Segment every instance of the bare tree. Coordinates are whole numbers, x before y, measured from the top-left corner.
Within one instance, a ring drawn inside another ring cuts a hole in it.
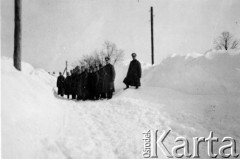
[[[104,60],[105,56],[106,56],[104,51],[102,50],[99,55],[100,56],[101,64],[105,63],[104,62]]]
[[[84,65],[88,67],[91,66],[93,66],[101,64],[104,64],[105,60],[105,57],[109,57],[114,65],[115,64],[118,62],[122,61],[124,57],[124,51],[120,49],[117,49],[116,43],[115,45],[114,43],[107,41],[105,41],[101,50],[95,50],[92,54],[88,55],[83,55],[83,57],[75,63],[72,64],[75,66],[79,65],[82,66]]]
[[[122,61],[124,57],[124,51],[120,49],[117,49],[117,48],[116,44],[108,41],[105,41],[103,45],[103,50],[102,48],[101,56],[108,57],[112,59],[110,60],[114,63],[112,64],[116,64],[118,62]]]
[[[239,40],[234,40],[232,44],[231,49],[235,49],[239,47]]]
[[[124,51],[120,49],[119,51],[118,49],[116,54],[114,54],[113,63],[114,64],[118,62],[123,61],[124,57]]]
[[[235,39],[234,39],[232,34],[228,32],[222,32],[220,36],[219,37],[215,39],[214,43],[215,49],[220,50],[222,50],[235,49],[239,47],[239,40]]]
[[[109,57],[110,57],[114,54],[117,49],[116,44],[113,43],[108,41],[105,41],[103,45],[103,51],[105,51],[106,49],[105,55]]]
[[[100,52],[97,50],[95,50],[93,54],[94,61],[94,65],[100,65],[98,64],[102,63],[101,52]]]
[[[14,66],[17,70],[21,71],[21,0],[15,0],[15,18],[14,23],[15,21],[14,37]]]
[[[84,61],[86,65],[89,66],[93,65],[94,61],[94,57],[91,55],[84,55],[83,58],[83,63]]]

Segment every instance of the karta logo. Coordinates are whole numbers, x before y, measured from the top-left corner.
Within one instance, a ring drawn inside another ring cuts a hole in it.
[[[208,137],[207,138],[203,137],[194,137],[192,138],[193,144],[192,153],[189,152],[189,140],[184,137],[177,137],[175,140],[176,145],[171,148],[171,150],[170,150],[164,145],[164,141],[168,136],[170,134],[171,130],[165,131],[164,130],[158,139],[158,130],[152,131],[153,130],[150,130],[143,132],[144,137],[143,138],[144,143],[143,156],[145,158],[158,158],[158,150],[162,150],[161,151],[166,157],[171,158],[175,157],[176,158],[181,158],[185,156],[185,157],[200,158],[199,153],[199,145],[202,141],[207,143],[207,152],[208,156],[212,158],[216,158],[219,155],[224,158],[226,158],[233,157],[238,158],[239,154],[235,151],[237,146],[236,140],[231,137],[224,137],[221,141],[222,143],[226,143],[225,145],[221,146],[218,150],[218,154],[217,154],[213,152],[214,142],[219,142],[219,141],[218,137],[214,137],[212,131],[210,131],[210,133]],[[180,144],[176,144],[180,142],[182,142]],[[178,151],[182,150],[182,152]]]

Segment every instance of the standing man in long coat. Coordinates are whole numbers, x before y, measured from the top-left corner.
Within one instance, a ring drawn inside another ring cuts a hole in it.
[[[97,66],[96,65],[93,69],[93,94],[94,100],[97,100],[99,98],[98,93],[97,87],[99,82],[99,75],[97,70]]]
[[[103,64],[99,64],[98,69],[97,67],[98,71],[97,72],[99,76],[99,79],[97,85],[98,99],[101,98],[102,99],[106,98],[106,95],[103,91],[104,81],[105,71],[102,65]]]
[[[82,82],[82,99],[83,101],[87,100],[89,96],[88,85],[88,68],[84,68],[86,69],[83,71],[81,80]]]
[[[72,80],[71,85],[72,99],[76,99],[77,91],[77,78],[76,80],[77,74],[76,69],[74,69],[72,74],[71,77]]]
[[[57,79],[58,95],[59,95],[63,96],[64,94],[64,83],[65,79],[61,72],[59,72],[59,75]]]
[[[72,94],[71,89],[72,80],[70,74],[69,76],[69,72],[67,72],[67,76],[64,83],[65,87],[65,95],[67,95],[67,99],[69,99],[69,96]]]
[[[82,90],[82,73],[84,68],[83,65],[79,71],[78,75],[77,76],[77,100],[82,100],[82,93],[83,95]]]
[[[126,84],[126,88],[124,89],[128,89],[130,85],[131,86],[135,86],[136,88],[136,89],[141,85],[140,80],[142,72],[141,68],[141,64],[140,63],[136,58],[136,53],[132,53],[132,57],[133,59],[130,63],[128,71],[127,76],[124,80],[123,82]]]
[[[110,63],[110,58],[108,57],[105,58],[106,64],[105,68],[104,66],[105,74],[103,81],[104,81],[103,92],[107,94],[106,95],[107,99],[111,99],[114,91],[115,91],[114,85],[115,75],[115,70],[113,65],[111,64]]]
[[[88,92],[88,96],[90,100],[93,100],[94,98],[94,85],[96,84],[94,80],[93,68],[91,65],[89,68],[88,79],[87,77],[88,85],[87,83]]]

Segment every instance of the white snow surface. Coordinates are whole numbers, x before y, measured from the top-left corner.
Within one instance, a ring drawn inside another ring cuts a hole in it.
[[[59,97],[56,94],[56,78],[50,75],[42,69],[35,69],[29,64],[22,62],[23,68],[22,72],[16,71],[12,65],[12,58],[2,57],[1,62],[2,86],[2,158],[7,159],[59,159],[104,158],[123,159],[142,158],[143,142],[143,131],[156,129],[160,131],[171,129],[171,134],[165,142],[167,147],[171,147],[175,145],[174,139],[179,136],[183,136],[189,139],[191,145],[192,137],[208,137],[211,130],[221,141],[224,136],[230,136],[237,140],[238,145],[237,150],[240,154],[240,120],[239,116],[240,112],[240,52],[239,51],[213,51],[209,52],[204,55],[198,54],[182,56],[172,56],[163,60],[160,64],[152,66],[147,65],[143,65],[142,86],[137,90],[131,88],[125,91],[121,90],[124,86],[122,82],[126,74],[128,66],[121,64],[116,65],[116,78],[115,82],[116,90],[114,97],[110,100],[92,101],[77,101]],[[201,158],[209,158],[207,155],[207,143],[203,143],[200,147],[200,154]],[[216,154],[221,142],[219,142],[214,150]],[[159,158],[167,158],[159,151]]]

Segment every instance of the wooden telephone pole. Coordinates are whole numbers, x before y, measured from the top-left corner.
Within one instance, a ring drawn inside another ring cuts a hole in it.
[[[151,52],[152,66],[154,63],[154,39],[153,26],[153,7],[151,7]]]
[[[66,60],[66,71],[67,73],[68,62]]]
[[[63,76],[66,71],[67,74],[67,70],[68,62],[66,60],[66,65],[64,71],[63,72]]]
[[[14,37],[14,66],[17,70],[21,71],[21,0],[15,0],[15,16],[14,23],[15,21]]]

